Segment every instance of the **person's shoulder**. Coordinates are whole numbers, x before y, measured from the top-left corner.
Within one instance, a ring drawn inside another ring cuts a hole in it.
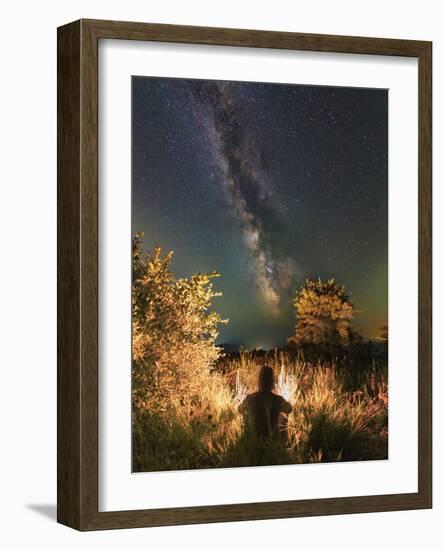
[[[250,394],[247,397],[251,399],[257,398],[259,396],[259,392],[254,392]]]
[[[282,395],[273,393],[273,395],[272,393],[274,399],[280,402],[286,401],[285,400]]]
[[[253,392],[255,393],[248,394],[246,398],[249,402],[257,400],[259,397],[259,392]]]
[[[251,398],[253,394],[248,394],[243,400],[240,404],[238,408],[240,412],[244,412],[250,408],[251,404]]]
[[[276,395],[276,396],[278,399],[278,404],[281,409],[282,410],[287,413],[289,414],[293,409],[292,404],[288,401],[282,396],[280,395]]]

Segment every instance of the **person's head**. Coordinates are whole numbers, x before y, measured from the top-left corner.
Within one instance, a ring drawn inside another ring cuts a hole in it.
[[[275,387],[275,381],[273,369],[269,366],[263,365],[260,370],[258,380],[258,386],[260,391],[265,391],[271,392]]]

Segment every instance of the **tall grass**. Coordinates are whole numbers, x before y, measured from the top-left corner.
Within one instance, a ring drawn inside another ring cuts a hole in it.
[[[264,359],[244,351],[235,358],[224,358],[223,375],[214,371],[211,383],[204,387],[198,397],[190,402],[182,402],[179,395],[166,404],[161,412],[148,406],[134,409],[133,418],[133,470],[138,471],[151,471],[319,462],[386,459],[388,454],[388,391],[386,362],[375,362],[362,366],[337,361],[312,363],[284,352],[276,352],[266,357],[266,363],[273,367],[277,380],[276,391],[293,404],[293,413],[289,416],[286,445],[260,441],[243,430],[243,420],[237,409],[239,404],[247,394],[256,391],[257,376]]]

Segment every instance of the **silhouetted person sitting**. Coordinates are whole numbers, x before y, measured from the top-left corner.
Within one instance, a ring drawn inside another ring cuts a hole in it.
[[[246,415],[247,419],[251,427],[257,436],[263,439],[268,438],[276,438],[282,441],[286,441],[287,417],[292,411],[292,405],[281,396],[275,393],[275,381],[273,369],[265,364],[260,371],[258,381],[258,391],[246,397],[239,407],[239,412]]]

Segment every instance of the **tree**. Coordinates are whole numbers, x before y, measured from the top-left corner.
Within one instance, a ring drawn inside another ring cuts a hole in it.
[[[289,343],[297,346],[314,345],[326,349],[349,344],[354,337],[350,324],[354,314],[354,307],[345,291],[344,286],[331,279],[323,282],[320,278],[316,280],[308,278],[296,294],[293,302],[296,315],[295,335],[288,339]]]
[[[189,400],[196,399],[209,378],[211,366],[219,357],[220,351],[215,345],[218,324],[224,322],[216,312],[210,311],[212,299],[221,294],[213,291],[212,280],[218,273],[193,275],[190,279],[176,278],[169,268],[174,253],[170,252],[162,257],[161,248],[156,248],[153,254],[142,254],[143,233],[138,233],[133,240],[132,331],[133,373],[133,394],[136,405],[143,406],[149,401],[149,408],[155,407],[160,410],[176,402],[184,403]]]
[[[387,345],[388,343],[388,335],[389,337],[388,324],[386,323],[381,327],[380,327],[378,336],[378,340],[382,343]]]

